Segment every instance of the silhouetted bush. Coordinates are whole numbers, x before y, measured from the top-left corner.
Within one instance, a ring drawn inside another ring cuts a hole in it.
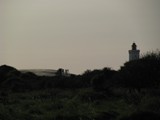
[[[132,89],[136,89],[140,91],[141,88],[158,88],[160,84],[160,53],[149,53],[145,55],[141,58],[142,59],[126,62],[124,65],[118,72],[117,76],[113,79],[115,79],[117,83],[116,84],[120,86]]]
[[[12,67],[6,65],[2,65],[1,67],[0,65],[0,82],[2,82],[11,77],[16,76],[20,76],[21,73],[16,69]]]
[[[38,76],[31,72],[26,72],[28,73],[23,73],[21,76],[22,79],[29,79],[27,80],[32,79],[36,79]]]
[[[99,72],[99,73],[94,75],[92,78],[91,83],[92,87],[96,90],[107,90],[110,86],[111,88],[112,83],[112,79],[111,78],[115,75],[116,71],[109,68],[105,68],[100,71]]]

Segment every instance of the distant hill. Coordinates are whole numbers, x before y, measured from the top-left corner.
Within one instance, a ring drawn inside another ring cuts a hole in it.
[[[23,73],[31,72],[38,76],[55,76],[55,75],[57,71],[58,70],[46,69],[21,69],[23,70],[18,70]]]

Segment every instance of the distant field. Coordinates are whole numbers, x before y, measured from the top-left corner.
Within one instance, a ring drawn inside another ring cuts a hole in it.
[[[55,76],[55,74],[57,71],[56,70],[48,69],[21,69],[23,70],[19,70],[23,73],[31,72],[39,76]]]

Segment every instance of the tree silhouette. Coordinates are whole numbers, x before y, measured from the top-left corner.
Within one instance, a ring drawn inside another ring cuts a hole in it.
[[[118,75],[116,77],[116,81],[118,81],[117,83],[122,86],[127,88],[141,90],[141,88],[155,88],[159,87],[160,83],[160,53],[156,53],[152,52],[153,53],[148,53],[141,58],[141,59],[128,62],[125,63],[123,67],[119,70]]]

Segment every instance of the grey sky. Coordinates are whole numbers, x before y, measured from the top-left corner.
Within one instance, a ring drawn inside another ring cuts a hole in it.
[[[57,69],[61,67],[69,69],[74,73],[81,73],[87,69],[91,69],[107,67],[111,67],[114,69],[118,69],[121,65],[128,60],[128,49],[130,49],[132,42],[135,41],[142,53],[153,50],[160,49],[160,0],[0,0],[0,57],[1,55],[0,64],[8,64],[20,69],[35,68],[44,68]]]

